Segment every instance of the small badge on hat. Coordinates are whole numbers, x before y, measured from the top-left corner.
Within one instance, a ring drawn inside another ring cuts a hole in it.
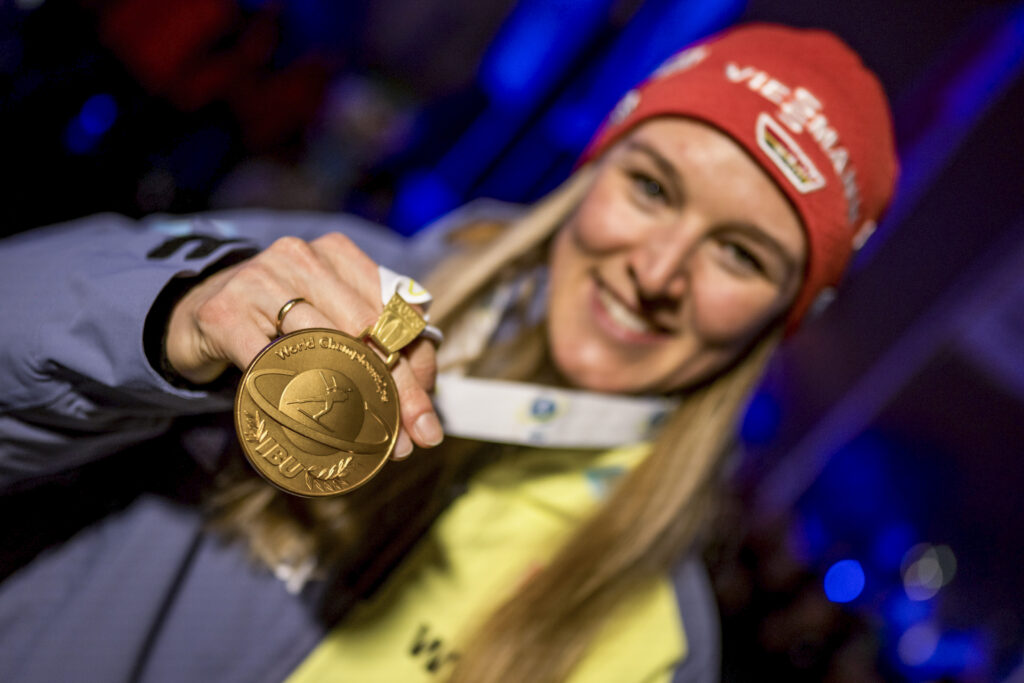
[[[769,114],[762,112],[758,117],[756,125],[756,136],[758,145],[800,193],[805,194],[820,189],[826,185],[825,179],[816,166],[796,142]]]

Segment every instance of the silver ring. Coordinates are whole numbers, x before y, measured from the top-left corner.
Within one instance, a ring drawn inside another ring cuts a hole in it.
[[[298,297],[289,300],[280,308],[277,317],[276,330],[278,338],[279,337],[283,336],[282,324],[287,313],[295,306],[300,303],[310,303],[308,300],[302,297]]]

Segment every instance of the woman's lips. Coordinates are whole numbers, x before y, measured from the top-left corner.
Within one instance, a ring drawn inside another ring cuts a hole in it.
[[[624,303],[616,294],[597,277],[592,280],[593,286],[591,304],[593,315],[599,327],[612,337],[619,340],[632,343],[651,343],[663,340],[666,331],[658,327]]]

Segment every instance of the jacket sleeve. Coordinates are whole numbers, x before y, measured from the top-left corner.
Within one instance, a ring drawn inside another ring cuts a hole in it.
[[[672,576],[680,617],[683,624],[687,645],[687,655],[677,666],[671,676],[671,683],[716,683],[721,680],[721,628],[719,615],[710,578],[701,560],[696,557],[687,557],[675,567]]]
[[[204,391],[172,386],[153,366],[142,341],[147,317],[164,288],[185,278],[195,278],[227,262],[246,257],[286,233],[309,239],[333,230],[349,234],[372,258],[395,269],[415,274],[419,269],[411,255],[415,253],[395,233],[352,217],[337,215],[247,211],[181,218],[156,216],[139,222],[115,215],[100,215],[25,233],[0,242],[0,291],[4,303],[0,349],[0,490],[16,482],[73,467],[164,432],[175,416],[227,409],[231,403],[231,391]]]

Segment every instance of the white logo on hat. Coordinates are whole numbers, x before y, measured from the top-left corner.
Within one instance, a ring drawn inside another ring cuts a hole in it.
[[[824,287],[817,295],[808,308],[807,316],[811,319],[818,317],[829,307],[836,298],[837,295],[835,287]]]
[[[873,220],[868,219],[863,223],[854,236],[853,241],[853,246],[854,250],[860,250],[877,229],[877,223]]]
[[[616,125],[621,122],[635,110],[639,103],[641,98],[640,92],[634,89],[627,92],[616,105],[609,116],[609,124]]]
[[[792,88],[772,77],[768,73],[753,66],[740,67],[731,61],[725,65],[725,75],[728,80],[738,84],[742,83],[765,99],[780,106],[775,116],[793,134],[807,133],[826,157],[842,187],[847,203],[847,219],[850,226],[856,225],[861,214],[861,192],[857,179],[857,173],[851,161],[848,149],[841,143],[839,134],[823,112],[824,106],[820,99],[803,87]]]
[[[661,78],[690,68],[701,62],[710,52],[705,46],[701,45],[685,50],[674,55],[661,64],[652,74],[651,78]]]

